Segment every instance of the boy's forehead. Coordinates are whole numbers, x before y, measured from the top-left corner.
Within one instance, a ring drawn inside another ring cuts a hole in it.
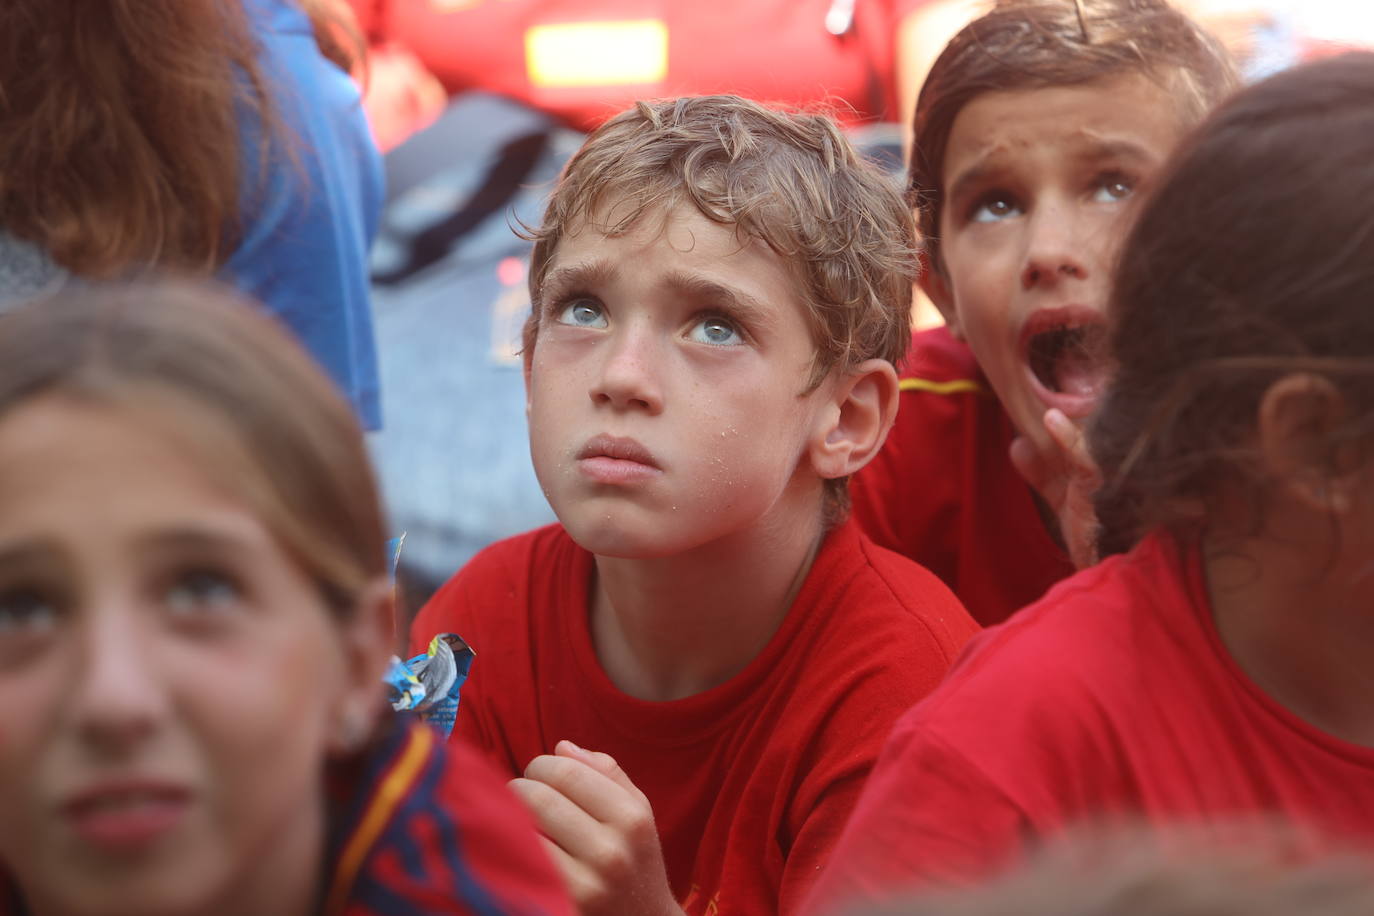
[[[623,261],[635,265],[642,254],[651,247],[669,254],[665,260],[681,262],[683,276],[691,272],[693,267],[706,269],[746,263],[752,271],[779,269],[790,273],[794,265],[740,224],[711,220],[688,202],[677,201],[644,205],[624,194],[599,203],[584,214],[569,221],[551,251],[545,272],[547,279],[573,270],[581,275],[594,274],[597,279],[607,280]]]
[[[1167,156],[1182,134],[1184,119],[1178,103],[1166,85],[1144,73],[1130,73],[1107,79],[1074,85],[992,91],[973,98],[955,117],[946,148],[942,183],[950,196],[982,170],[1003,167],[1047,151],[1079,158],[1135,158],[1142,166],[1155,164]]]

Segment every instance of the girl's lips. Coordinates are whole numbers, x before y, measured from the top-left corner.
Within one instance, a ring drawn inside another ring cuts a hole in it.
[[[85,843],[109,853],[135,852],[152,844],[168,834],[182,821],[190,807],[190,794],[181,787],[166,783],[138,781],[102,784],[77,793],[61,806],[61,814],[77,837]]]

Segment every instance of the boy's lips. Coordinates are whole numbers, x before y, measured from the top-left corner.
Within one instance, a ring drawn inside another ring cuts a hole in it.
[[[191,804],[191,793],[184,785],[156,778],[131,777],[97,783],[69,795],[59,805],[60,815],[79,839],[108,853],[134,852],[153,843],[168,833],[182,821]]]
[[[577,453],[577,464],[582,473],[599,483],[614,484],[624,484],[636,482],[661,474],[662,470],[658,462],[650,451],[635,439],[602,434],[592,437]]]
[[[1106,383],[1106,324],[1101,312],[1084,306],[1072,305],[1038,310],[1029,316],[1022,327],[1019,343],[1020,355],[1036,394],[1047,407],[1056,407],[1072,418],[1084,417],[1092,411]]]

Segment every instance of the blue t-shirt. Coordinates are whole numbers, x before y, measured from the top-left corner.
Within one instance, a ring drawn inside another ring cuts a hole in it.
[[[284,321],[339,385],[368,429],[379,428],[381,416],[377,362],[366,255],[376,232],[384,194],[382,163],[365,118],[357,88],[351,77],[319,53],[308,16],[288,0],[246,0],[245,7],[261,49],[259,64],[285,137],[272,143],[265,160],[258,154],[262,125],[254,119],[244,120],[245,180],[241,206],[244,216],[242,241],[223,267],[223,279],[263,302]]]

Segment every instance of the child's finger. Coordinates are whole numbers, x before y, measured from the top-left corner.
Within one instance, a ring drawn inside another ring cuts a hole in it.
[[[558,742],[555,748],[556,755],[569,757],[583,761],[589,766],[632,794],[638,796],[642,794],[612,756],[604,753],[584,749],[567,739]]]
[[[1086,438],[1082,429],[1057,408],[1049,408],[1044,417],[1044,425],[1050,436],[1061,451],[1066,462],[1075,474],[1091,478],[1097,478],[1097,468],[1088,450]]]
[[[597,825],[595,818],[574,801],[555,788],[537,779],[519,778],[509,781],[508,786],[533,814],[542,833],[561,847],[575,854],[576,837]]]
[[[525,771],[525,778],[548,785],[597,821],[609,824],[622,824],[637,818],[640,807],[646,804],[641,793],[630,791],[581,757],[573,755],[541,755],[530,762]]]

